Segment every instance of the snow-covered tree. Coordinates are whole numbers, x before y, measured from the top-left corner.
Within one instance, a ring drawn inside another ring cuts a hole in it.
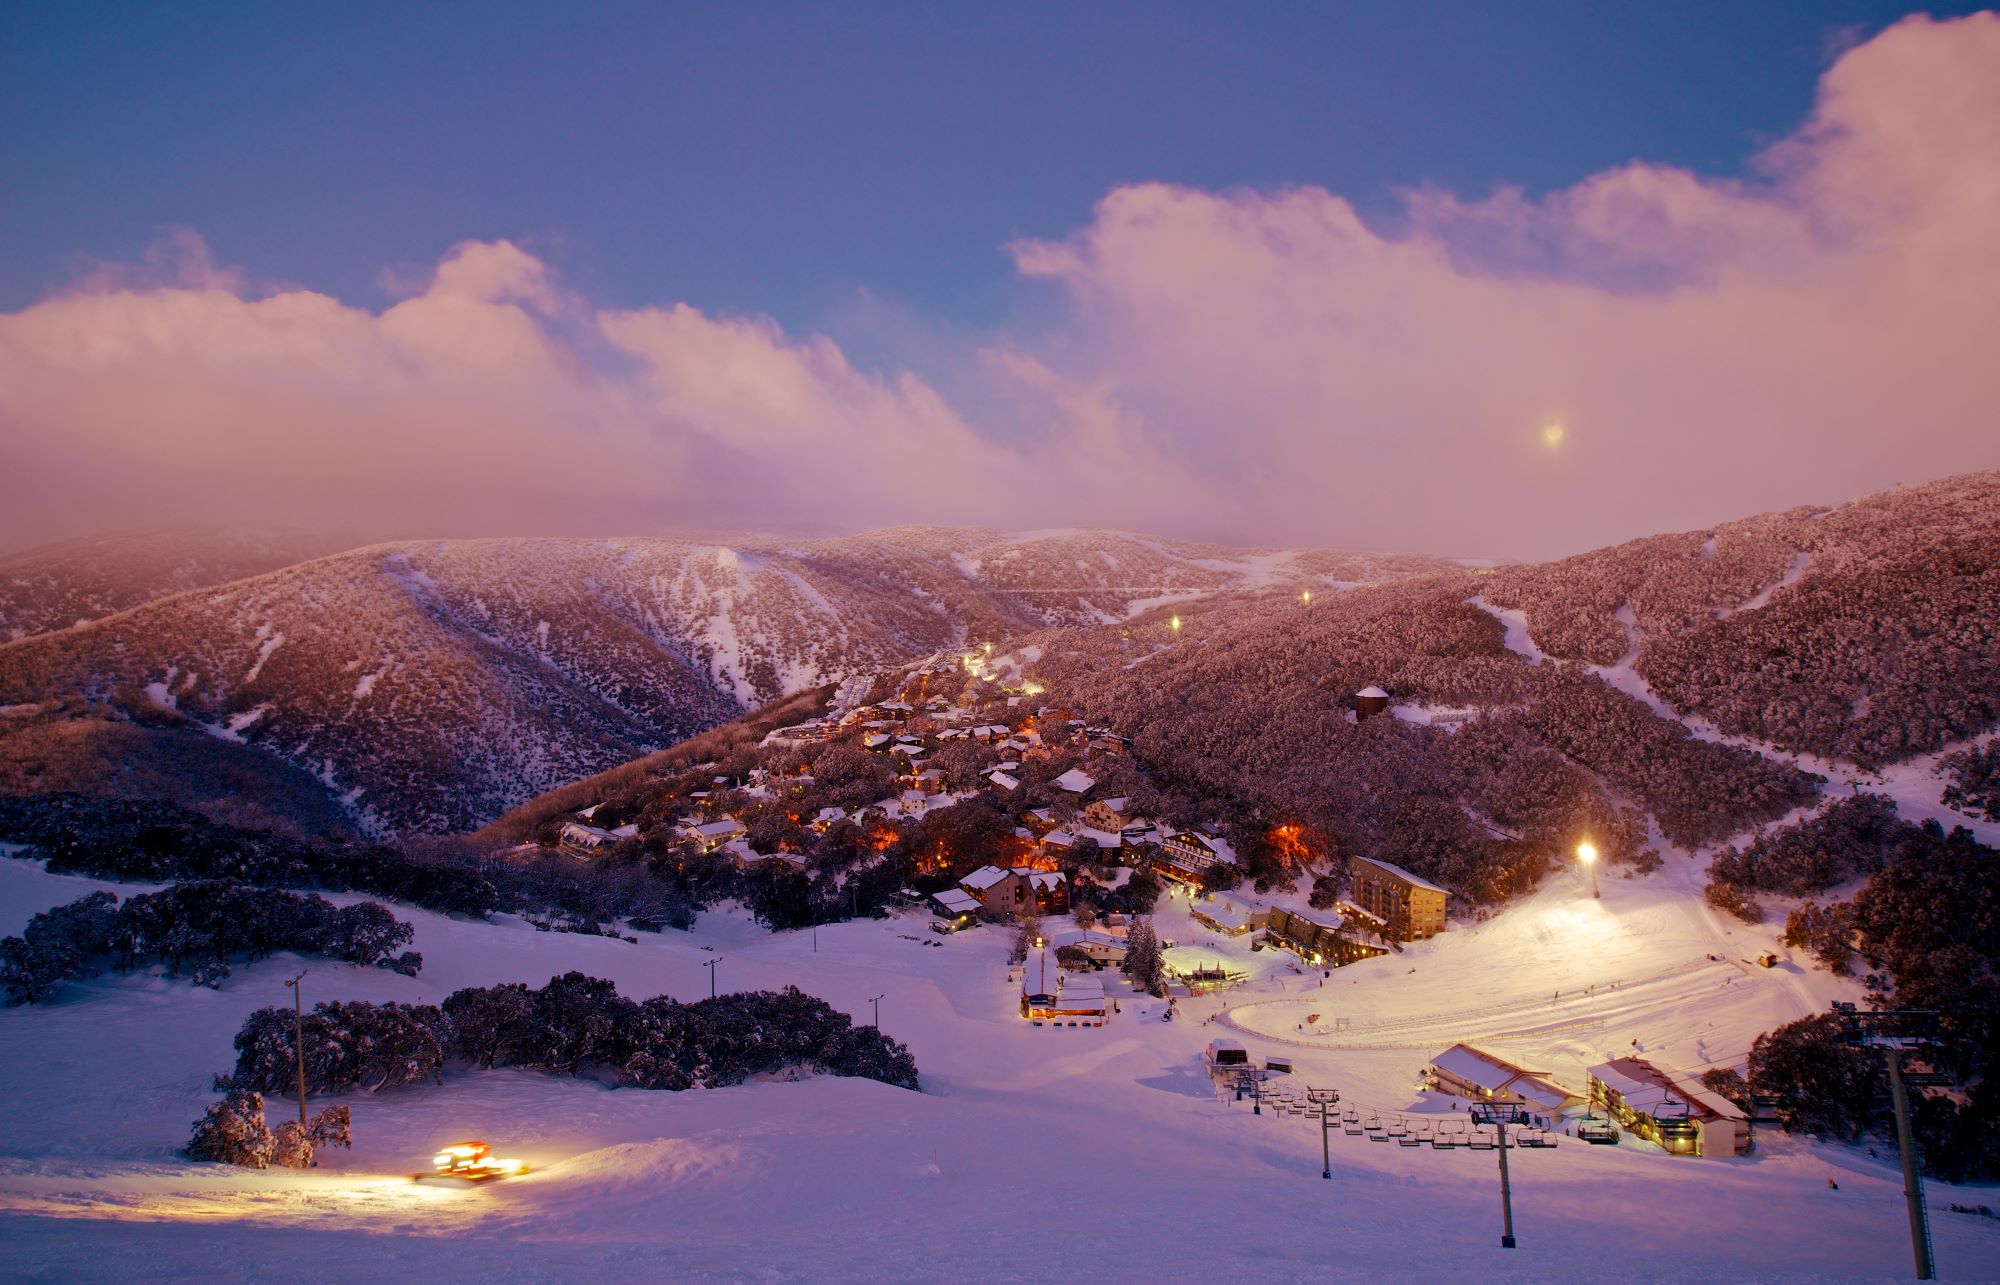
[[[1166,976],[1164,960],[1150,918],[1143,917],[1134,920],[1128,933],[1126,956],[1121,968],[1142,991],[1157,996],[1164,995],[1166,991]]]
[[[268,1167],[272,1157],[273,1137],[265,1122],[262,1094],[237,1088],[211,1106],[195,1127],[186,1150],[189,1157],[261,1169]]]

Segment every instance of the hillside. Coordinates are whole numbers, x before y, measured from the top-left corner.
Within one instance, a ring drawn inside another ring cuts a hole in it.
[[[1588,832],[1617,859],[1641,859],[1645,846],[1709,847],[1814,803],[1823,784],[1892,794],[1911,820],[1972,821],[1939,803],[1953,771],[1978,772],[1971,756],[1940,757],[1989,733],[2000,720],[2000,474],[1986,473],[1885,493],[1825,511],[1780,514],[1634,543],[1544,566],[1446,572],[1311,600],[1271,594],[1221,596],[1180,612],[1151,611],[1116,629],[1059,630],[1018,640],[1028,673],[1063,704],[1132,737],[1134,752],[1186,795],[1320,827],[1341,846],[1386,856],[1478,898],[1482,875],[1512,877],[1522,842],[1557,857]],[[1353,693],[1373,683],[1393,694],[1393,717],[1353,722]]]
[[[1270,583],[1324,586],[1437,568],[1435,559],[1224,549],[1107,532],[1047,532],[1015,537],[981,530],[903,528],[836,540],[703,544],[672,540],[476,540],[377,545],[150,602],[87,624],[0,644],[0,740],[74,717],[137,720],[253,747],[313,781],[367,831],[467,831],[537,794],[693,734],[776,698],[972,639],[1000,638],[1051,625],[1115,620],[1148,603]],[[124,749],[110,745],[96,761],[81,753],[64,770],[64,788],[114,787]],[[32,774],[12,773],[8,789],[38,789]],[[201,738],[182,737],[176,749],[201,758]]]
[[[93,536],[0,555],[0,641],[72,627],[170,595],[238,580],[339,551],[358,542],[328,535],[219,528],[179,528]]]

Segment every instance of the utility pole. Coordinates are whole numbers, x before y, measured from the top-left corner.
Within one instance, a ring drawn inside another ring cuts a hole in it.
[[[1323,1179],[1331,1180],[1330,1159],[1330,1107],[1340,1101],[1339,1091],[1331,1089],[1308,1088],[1307,1099],[1320,1107],[1322,1120],[1323,1168]]]
[[[295,1039],[297,1096],[299,1105],[299,1121],[302,1129],[307,1128],[307,1102],[305,1064],[303,1043],[302,1002],[300,982],[309,970],[303,970],[298,976],[285,982],[286,986],[293,990],[295,1002]]]
[[[1511,1212],[1511,1192],[1508,1168],[1506,1126],[1510,1123],[1523,1123],[1525,1111],[1518,1103],[1478,1103],[1473,1106],[1470,1113],[1475,1123],[1495,1125],[1498,1135],[1498,1162],[1503,1212],[1503,1233],[1500,1246],[1507,1248],[1516,1248]]]
[[[870,1002],[873,1007],[873,1026],[879,1031],[880,1027],[879,1014],[879,1006],[880,1000],[886,996],[878,994],[877,996],[871,998]]]
[[[710,971],[711,983],[711,999],[715,998],[717,993],[716,986],[716,967],[723,957],[717,956],[702,965]]]

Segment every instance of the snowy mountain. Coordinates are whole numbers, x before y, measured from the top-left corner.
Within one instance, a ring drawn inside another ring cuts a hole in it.
[[[773,699],[969,640],[998,639],[1052,625],[1117,620],[1154,603],[1273,583],[1323,587],[1438,568],[1431,558],[1228,549],[1109,532],[1070,531],[1011,536],[984,530],[901,528],[831,541],[473,540],[376,545],[153,601],[98,620],[0,645],[0,746],[25,737],[31,748],[0,749],[11,791],[81,787],[124,770],[129,743],[92,756],[93,739],[58,733],[78,719],[145,726],[148,751],[183,776],[210,775],[206,742],[258,749],[294,786],[307,778],[365,828],[379,832],[468,830],[521,800],[717,724]]]
[[[359,542],[329,535],[217,528],[177,528],[80,538],[0,556],[0,640],[16,639],[94,620],[169,595],[237,580],[338,551]]]

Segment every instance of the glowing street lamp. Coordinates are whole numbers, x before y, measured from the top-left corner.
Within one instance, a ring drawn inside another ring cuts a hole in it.
[[[1180,617],[1176,614],[1171,617],[1169,624],[1172,631],[1177,634],[1182,630],[1183,623]]]
[[[1598,853],[1594,845],[1587,840],[1579,843],[1577,849],[1577,857],[1589,874],[1591,890],[1594,900],[1600,897],[1595,874],[1595,865]]]
[[[1312,599],[1312,595],[1310,589],[1302,590],[1301,597],[1302,604],[1309,606]]]

